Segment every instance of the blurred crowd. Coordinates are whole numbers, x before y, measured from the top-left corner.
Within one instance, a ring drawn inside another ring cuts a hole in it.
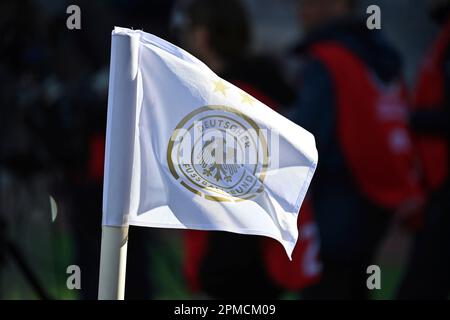
[[[161,297],[157,283],[164,274],[164,282],[182,282],[190,297],[225,298],[282,298],[288,292],[301,299],[370,299],[371,293],[367,285],[367,267],[376,263],[382,244],[394,224],[412,239],[394,285],[392,299],[448,299],[450,292],[450,188],[448,173],[450,126],[450,0],[424,0],[428,16],[438,31],[423,58],[414,81],[405,78],[404,61],[410,57],[399,53],[396,43],[381,30],[370,30],[366,24],[366,6],[359,0],[295,0],[273,1],[273,6],[295,8],[298,39],[281,50],[265,45],[255,51],[254,26],[258,16],[249,14],[249,8],[257,2],[240,0],[134,0],[88,1],[2,0],[0,7],[0,298],[30,297],[20,292],[17,278],[25,279],[24,287],[30,287],[30,272],[37,282],[31,285],[55,298],[66,297],[52,283],[65,288],[66,265],[79,265],[82,272],[81,287],[72,298],[95,299],[97,295],[101,226],[104,143],[109,69],[110,35],[113,26],[131,27],[155,34],[182,47],[203,61],[216,73],[314,134],[319,154],[319,165],[298,220],[300,236],[292,261],[288,260],[280,245],[271,239],[220,232],[185,231],[167,232],[146,228],[131,228],[128,252],[126,299],[145,299]],[[66,7],[76,3],[81,9],[81,30],[69,30],[66,26]],[[160,261],[169,244],[174,243],[180,259],[166,259],[178,267],[162,273]],[[272,34],[281,32],[274,21]],[[43,269],[56,276],[50,279]],[[172,275],[179,269],[182,277]]]

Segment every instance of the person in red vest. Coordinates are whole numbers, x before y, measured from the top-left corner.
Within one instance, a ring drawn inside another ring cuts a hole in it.
[[[447,299],[450,293],[450,184],[448,171],[449,167],[450,127],[450,0],[433,0],[431,4],[431,15],[441,26],[441,30],[423,65],[414,94],[414,109],[410,118],[420,155],[424,183],[428,198],[425,214],[423,227],[417,234],[406,273],[398,294],[399,299]]]
[[[299,0],[299,20],[306,37],[294,51],[302,62],[299,79],[299,99],[294,105],[295,121],[315,135],[320,160],[310,191],[312,206],[318,226],[321,246],[320,257],[323,264],[323,271],[321,281],[303,292],[307,299],[369,299],[369,291],[367,287],[367,268],[374,263],[376,252],[394,213],[419,208],[423,198],[415,165],[415,156],[407,119],[408,106],[406,92],[402,79],[400,57],[378,30],[369,30],[366,26],[366,21],[355,17],[356,1],[348,0]]]
[[[298,222],[300,229],[300,238],[293,254],[293,262],[289,260],[281,245],[276,241],[265,237],[242,235],[225,232],[185,231],[185,250],[184,269],[189,288],[195,293],[203,293],[214,298],[277,298],[284,290],[297,291],[319,280],[321,267],[318,257],[319,246],[316,227],[311,209],[305,200]],[[218,74],[269,106],[276,109],[280,106],[290,104],[294,98],[293,92],[285,82],[280,74],[278,67],[271,58],[251,56],[248,52],[250,41],[250,32],[245,11],[240,2],[235,0],[195,0],[178,13],[183,13],[184,23],[178,26],[183,33],[181,37],[181,45],[205,62]]]

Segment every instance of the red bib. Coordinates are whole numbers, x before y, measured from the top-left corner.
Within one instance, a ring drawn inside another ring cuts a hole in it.
[[[299,238],[292,254],[292,261],[289,260],[281,244],[270,238],[264,239],[264,256],[268,273],[276,284],[285,289],[295,291],[303,288],[315,283],[320,279],[322,268],[319,255],[320,245],[318,229],[313,217],[312,206],[309,199],[305,198],[300,211],[300,216],[298,220]]]
[[[444,98],[444,67],[443,65],[445,52],[450,44],[450,19],[443,29],[431,51],[426,59],[421,71],[415,92],[414,99],[414,109],[438,109],[443,108]],[[424,136],[423,135],[414,137],[419,151],[423,171],[423,175],[426,185],[429,190],[434,190],[440,187],[448,175],[448,154],[447,145],[445,139],[440,137]]]
[[[406,90],[402,82],[398,81],[388,85],[383,84],[376,77],[357,56],[339,43],[330,41],[313,46],[312,55],[323,63],[332,76],[337,102],[337,131],[338,139],[347,163],[358,187],[371,200],[381,206],[391,209],[395,209],[405,201],[421,197],[421,191],[414,164],[414,152],[411,141],[410,133],[407,126],[407,108]]]

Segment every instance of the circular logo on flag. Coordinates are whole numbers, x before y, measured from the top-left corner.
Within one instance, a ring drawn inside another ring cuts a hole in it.
[[[206,106],[195,110],[184,117],[175,129],[169,142],[167,153],[167,161],[171,173],[180,185],[199,196],[215,201],[239,201],[253,198],[264,189],[263,183],[268,163],[268,148],[264,134],[253,120],[235,109],[225,106]]]

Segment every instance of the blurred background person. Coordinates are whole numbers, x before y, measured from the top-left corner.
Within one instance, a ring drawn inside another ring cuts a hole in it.
[[[449,178],[450,116],[450,0],[431,0],[429,4],[430,14],[434,21],[440,26],[441,30],[435,42],[430,49],[422,67],[414,93],[414,110],[411,115],[410,120],[420,154],[422,168],[423,180],[428,196],[423,226],[417,234],[411,254],[407,270],[398,294],[399,299],[448,299],[450,292],[450,182]]]
[[[41,265],[51,266],[53,261],[46,256],[40,255],[36,248],[37,242],[42,250],[48,251],[52,250],[52,235],[48,232],[51,219],[48,190],[56,171],[55,165],[42,137],[35,135],[35,131],[30,125],[30,114],[45,106],[42,81],[48,76],[48,59],[49,49],[40,40],[40,36],[45,28],[45,21],[42,12],[35,13],[36,8],[31,0],[19,3],[12,1],[1,1],[0,6],[0,54],[2,58],[0,62],[0,79],[1,83],[0,94],[0,299],[8,298],[8,291],[13,290],[19,294],[25,292],[29,284],[29,280],[18,266],[8,243],[12,244],[23,257],[26,268],[32,271],[45,295],[49,296],[50,292],[44,286],[45,281],[56,281],[43,270],[32,270],[34,265]],[[13,287],[7,282],[11,278],[17,279]],[[23,223],[26,218],[27,224]]]
[[[187,231],[185,241],[185,268],[188,281],[193,291],[201,291],[214,298],[278,298],[284,289],[297,290],[317,280],[320,274],[317,258],[318,245],[312,216],[309,211],[303,214],[298,223],[305,226],[305,233],[296,249],[293,263],[289,261],[282,247],[271,240],[255,236],[247,236],[224,232]],[[175,27],[179,34],[179,40],[182,46],[205,62],[209,66],[221,77],[233,83],[269,106],[279,111],[281,106],[291,103],[294,97],[293,93],[280,73],[280,68],[274,60],[268,57],[253,55],[250,50],[251,39],[250,23],[241,1],[235,0],[196,0],[185,3],[178,13]],[[306,261],[305,252],[308,248],[310,261]]]
[[[404,208],[411,210],[417,209],[422,197],[413,164],[414,156],[406,121],[407,102],[405,88],[402,81],[402,69],[400,56],[378,31],[368,30],[365,19],[358,18],[355,13],[356,2],[351,0],[298,0],[299,20],[306,37],[295,50],[303,62],[298,88],[299,99],[295,106],[297,114],[294,118],[296,122],[314,134],[320,157],[319,164],[310,191],[313,209],[319,229],[321,248],[320,254],[324,267],[321,281],[304,292],[305,298],[318,299],[366,299],[370,296],[366,283],[368,266],[374,263],[375,255],[389,225],[393,213]]]

